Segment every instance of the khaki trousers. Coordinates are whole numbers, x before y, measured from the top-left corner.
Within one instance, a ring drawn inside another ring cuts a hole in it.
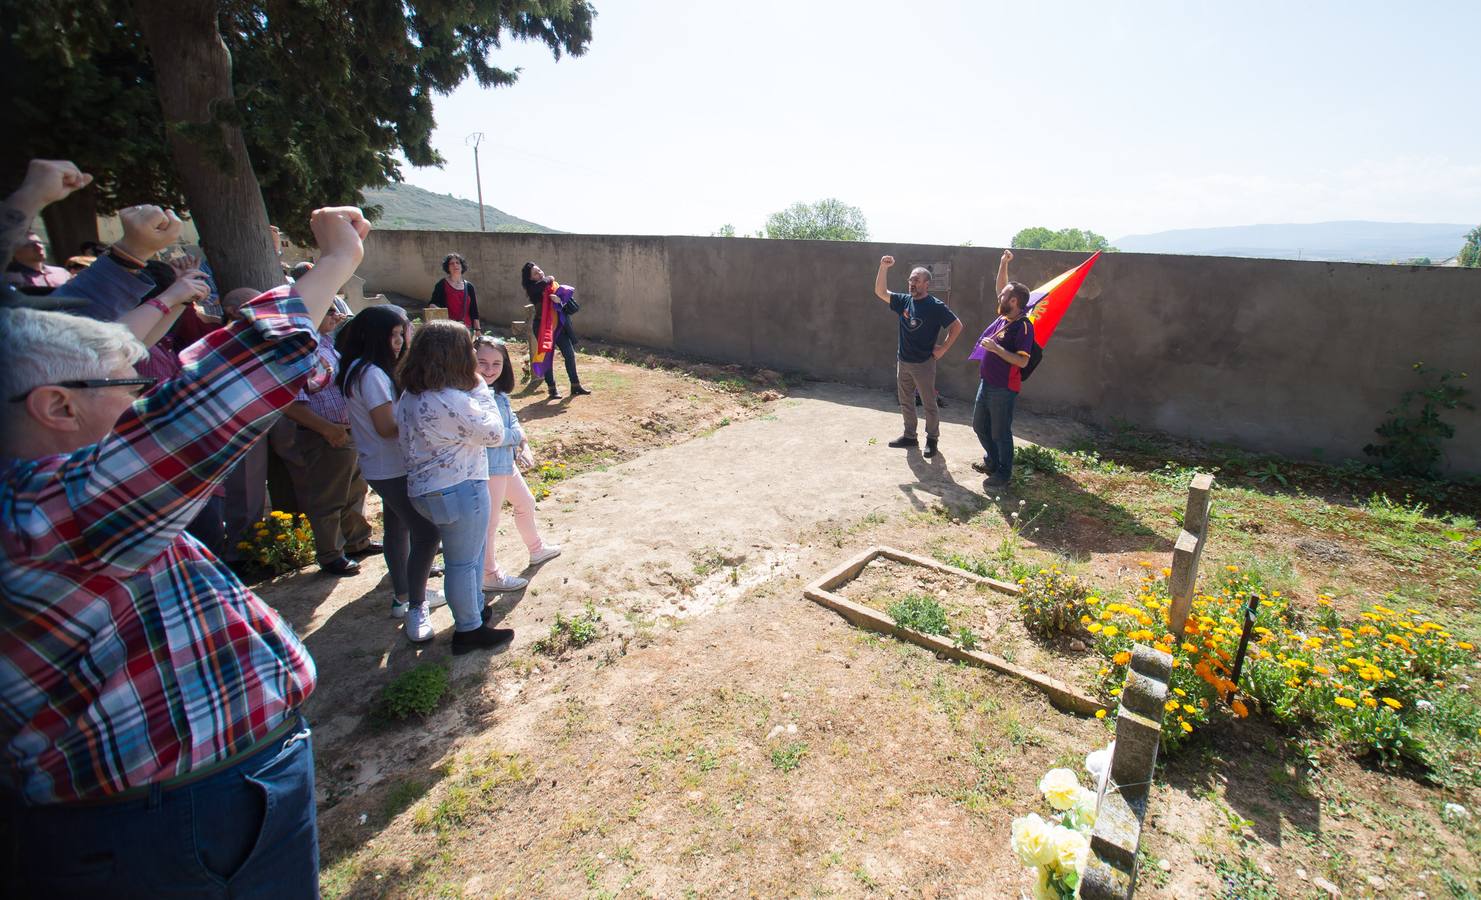
[[[935,387],[936,371],[936,359],[932,358],[920,363],[909,363],[897,360],[897,397],[904,421],[904,436],[914,439],[917,435],[917,416],[914,403],[916,392],[920,395],[924,412],[926,437],[933,440],[939,437],[939,421]]]
[[[300,426],[294,441],[303,465],[288,462],[299,502],[305,507],[315,540],[317,561],[322,564],[338,558],[347,548],[358,549],[371,540],[371,527],[363,513],[368,486],[360,471],[357,454],[353,444],[340,448],[332,447],[319,433]]]

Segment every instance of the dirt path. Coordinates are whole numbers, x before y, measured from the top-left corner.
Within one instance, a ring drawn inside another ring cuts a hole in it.
[[[496,656],[449,657],[450,614],[434,613],[435,642],[412,648],[387,616],[388,584],[380,559],[366,560],[360,577],[336,582],[305,573],[261,588],[305,635],[322,675],[308,711],[316,726],[325,896],[821,896],[1012,897],[1027,884],[1007,845],[1012,818],[1039,809],[1035,781],[1051,766],[1075,767],[1109,736],[1102,722],[1061,713],[1018,682],[943,662],[918,648],[861,632],[801,597],[801,586],[848,554],[879,542],[922,553],[991,554],[1007,532],[969,465],[980,453],[962,400],[945,410],[941,456],[934,462],[884,446],[900,429],[899,411],[886,393],[829,384],[796,386],[781,400],[722,371],[691,375],[583,355],[582,372],[598,396],[552,405],[538,395],[517,398],[538,451],[569,461],[575,476],[551,483],[537,514],[542,530],[567,551],[532,575],[529,589],[499,599],[496,614],[516,631],[515,647]],[[1337,877],[1356,861],[1383,867],[1382,827],[1323,816],[1318,796],[1342,791],[1336,781],[1297,785],[1277,802],[1254,788],[1274,770],[1300,772],[1304,753],[1265,725],[1241,731],[1234,760],[1217,766],[1195,753],[1179,759],[1154,791],[1146,850],[1171,870],[1150,867],[1139,894],[1150,897],[1213,896],[1242,876],[1295,897],[1314,893],[1303,868]],[[1173,496],[1111,498],[1061,474],[1036,477],[1032,491],[1061,507],[1039,547],[1076,556],[1092,576],[1134,581],[1138,559],[1166,559]],[[449,667],[450,697],[428,719],[377,729],[366,716],[378,688],[428,660]],[[571,616],[589,602],[603,617],[598,640],[557,660],[534,651],[559,612]],[[1015,424],[1020,437],[1063,448],[1082,433],[1072,422],[1024,415]],[[1414,816],[1438,824],[1437,794],[1400,780],[1372,789],[1391,808],[1393,790],[1410,790]],[[1258,871],[1214,871],[1233,840],[1261,862]],[[518,570],[524,550],[507,522],[498,543],[507,569]],[[1361,767],[1339,758],[1328,769],[1358,784]],[[1233,809],[1258,820],[1231,833]],[[1434,839],[1427,855],[1465,853]],[[1227,794],[1225,776],[1250,790]]]
[[[984,506],[980,477],[968,467],[980,451],[962,408],[948,409],[937,461],[883,446],[900,431],[898,409],[884,392],[812,383],[738,421],[723,416],[694,438],[554,484],[539,513],[540,527],[567,550],[534,575],[529,590],[501,598],[497,614],[516,629],[516,645],[500,656],[447,656],[448,612],[433,615],[439,638],[427,648],[409,647],[387,617],[383,564],[372,558],[359,578],[338,582],[303,574],[263,590],[304,631],[322,676],[308,712],[317,724],[327,888],[351,893],[499,892],[523,882],[530,893],[568,896],[640,880],[654,896],[746,884],[767,894],[792,892],[799,866],[816,871],[816,884],[845,890],[933,883],[945,895],[958,895],[986,859],[1005,859],[1001,838],[1022,789],[1003,795],[1019,766],[1043,768],[1098,741],[1096,724],[1071,718],[1053,733],[1023,723],[1059,715],[1029,691],[861,634],[800,598],[800,586],[851,548],[880,540],[913,547],[912,519],[971,514]],[[365,720],[370,695],[390,678],[424,660],[449,660],[455,699],[425,724],[378,731]],[[515,754],[522,776],[479,791],[488,808],[446,827],[415,826],[417,810],[432,809],[490,754]],[[573,613],[591,601],[604,616],[604,639],[560,664],[529,652],[558,612]],[[1031,752],[992,776],[986,769],[1007,757],[980,739],[989,710],[1003,711]],[[1001,896],[1018,874],[1006,868],[966,895]],[[482,848],[465,861],[437,853],[436,846],[467,839]],[[507,526],[500,555],[516,571],[524,552]],[[773,764],[773,750],[800,752],[797,772]],[[582,453],[603,443],[571,438],[572,420],[559,437]],[[880,783],[881,768],[914,770],[903,782]],[[396,814],[397,799],[425,792],[412,811]],[[674,404],[661,405],[636,419],[664,421]],[[614,364],[607,390],[630,375]],[[673,846],[675,828],[691,837],[689,846]],[[1052,421],[1025,430],[1073,429]],[[538,437],[542,421],[525,413]]]

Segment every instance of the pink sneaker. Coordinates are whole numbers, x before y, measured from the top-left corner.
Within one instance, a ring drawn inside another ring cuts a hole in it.
[[[541,550],[531,554],[529,566],[534,567],[557,557],[561,554],[562,550],[559,545],[547,543],[543,545]]]

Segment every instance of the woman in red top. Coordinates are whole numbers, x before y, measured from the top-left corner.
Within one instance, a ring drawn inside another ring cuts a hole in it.
[[[428,306],[447,308],[449,319],[463,324],[477,334],[480,329],[479,316],[476,303],[476,292],[473,284],[463,279],[468,267],[466,261],[460,254],[455,252],[447,255],[441,266],[446,275],[435,284]]]

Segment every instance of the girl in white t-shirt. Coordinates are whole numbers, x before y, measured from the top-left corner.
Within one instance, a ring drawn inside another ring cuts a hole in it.
[[[516,527],[530,554],[530,566],[537,566],[560,555],[561,547],[541,540],[535,518],[535,500],[516,463],[525,467],[533,465],[533,458],[522,428],[511,406],[509,395],[514,386],[514,373],[504,341],[482,335],[475,340],[478,373],[492,387],[504,431],[504,440],[498,445],[487,448],[489,471],[488,487],[491,509],[484,556],[483,587],[485,591],[514,591],[526,587],[528,579],[503,573],[498,565],[495,553],[495,537],[505,499],[513,506]]]
[[[394,406],[399,441],[407,471],[407,491],[413,508],[437,526],[442,542],[445,564],[444,587],[455,624],[451,650],[455,654],[507,646],[513,639],[513,630],[489,627],[480,585],[490,508],[486,447],[499,445],[504,440],[504,428],[495,397],[476,371],[472,336],[463,324],[442,320],[427,323],[416,332],[399,374],[404,392]]]
[[[394,374],[403,355],[409,323],[404,312],[395,305],[377,305],[360,312],[341,329],[338,340],[340,364],[337,382],[346,400],[351,432],[363,476],[382,501],[384,557],[391,576],[393,591],[391,616],[405,621],[405,632],[410,641],[421,642],[431,638],[432,630],[428,618],[429,609],[446,603],[441,591],[427,589],[428,576],[439,546],[438,528],[412,507],[407,492],[407,471],[398,442],[393,407],[398,392]]]

